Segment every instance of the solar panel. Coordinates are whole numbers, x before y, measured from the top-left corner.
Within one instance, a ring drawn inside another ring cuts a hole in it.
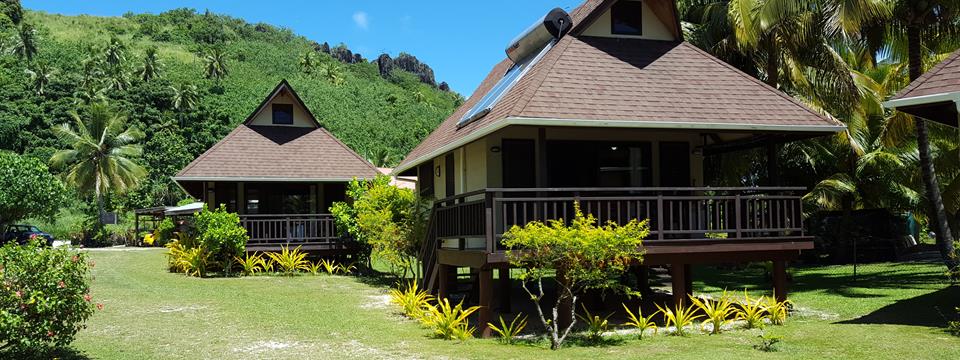
[[[458,121],[457,126],[459,128],[485,116],[493,107],[529,70],[533,66],[555,45],[556,39],[549,42],[535,55],[513,65],[497,83]]]

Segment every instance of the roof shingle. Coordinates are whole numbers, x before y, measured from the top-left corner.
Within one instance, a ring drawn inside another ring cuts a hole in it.
[[[921,76],[912,82],[891,99],[892,100],[947,93],[960,92],[960,50],[957,50],[946,59],[933,67]]]

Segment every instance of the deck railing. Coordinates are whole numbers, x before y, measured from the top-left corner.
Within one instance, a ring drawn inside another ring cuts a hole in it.
[[[340,245],[340,233],[337,232],[333,217],[329,214],[278,214],[276,215],[240,215],[241,225],[246,229],[250,238],[247,243],[247,247],[295,246],[306,245],[317,246],[327,245],[333,247]]]
[[[756,187],[752,188],[561,188],[487,189],[470,192],[438,201],[435,211],[435,233],[438,239],[459,239],[462,249],[467,238],[486,238],[486,251],[492,252],[503,250],[499,240],[510,227],[536,221],[563,219],[568,222],[574,215],[574,202],[579,203],[583,212],[595,216],[600,223],[614,222],[622,224],[634,219],[649,219],[651,232],[645,243],[717,242],[732,239],[739,241],[768,241],[777,239],[790,240],[804,237],[802,219],[801,195],[806,189],[789,187]]]

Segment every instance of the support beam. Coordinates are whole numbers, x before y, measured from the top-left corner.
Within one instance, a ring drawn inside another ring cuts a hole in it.
[[[685,278],[686,273],[684,269],[686,265],[674,263],[670,267],[670,268],[674,305],[678,305],[683,304],[687,293],[686,286],[687,282]]]
[[[493,321],[493,316],[492,302],[493,298],[493,272],[491,268],[481,268],[478,274],[479,300],[478,321],[477,325],[480,331],[481,336],[485,338],[492,336],[492,331],[487,324]]]
[[[498,269],[499,282],[499,286],[498,290],[499,294],[500,304],[499,303],[501,313],[511,313],[511,295],[512,281],[510,277],[510,267],[503,267]]]
[[[653,293],[649,283],[649,267],[644,265],[639,265],[634,268],[634,273],[637,279],[637,285],[642,298],[646,299],[650,297]]]
[[[438,300],[448,298],[450,289],[451,280],[450,276],[452,267],[449,265],[437,264],[438,278],[438,291],[437,296]]]
[[[777,301],[785,301],[787,298],[787,294],[788,290],[787,286],[786,265],[786,261],[782,260],[773,261],[772,271],[774,294]]]
[[[685,284],[684,282],[685,290],[685,296],[689,296],[693,294],[693,288],[692,281],[693,283],[692,264],[684,264],[683,268],[684,270],[684,276]],[[689,298],[685,298],[685,300]]]

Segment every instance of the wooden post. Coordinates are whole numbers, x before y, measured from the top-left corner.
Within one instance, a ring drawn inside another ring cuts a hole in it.
[[[438,287],[437,300],[444,299],[448,298],[449,294],[449,288],[451,281],[450,276],[451,270],[449,265],[441,264],[437,264],[438,278]]]
[[[509,266],[499,268],[498,273],[499,278],[498,280],[499,284],[500,312],[503,313],[511,313],[511,295],[512,281],[510,277],[510,270]]]
[[[773,275],[773,283],[774,293],[777,301],[785,301],[787,298],[787,292],[786,261],[784,260],[774,260],[772,265]]]
[[[642,297],[643,298],[649,298],[652,294],[652,290],[649,284],[649,270],[648,266],[641,265],[634,267],[634,272],[637,279],[637,284]]]
[[[492,332],[488,325],[492,320],[493,313],[492,309],[493,289],[493,285],[492,268],[481,268],[478,275],[479,295],[479,304],[480,308],[478,312],[478,326],[481,336],[485,338],[492,336]]]
[[[692,277],[693,279],[692,268],[692,264],[684,264],[683,269],[684,269],[685,291],[685,295],[693,295]]]
[[[140,229],[139,224],[139,219],[140,215],[136,213],[134,213],[135,221],[135,230],[134,235],[136,239],[137,237],[136,241],[139,241],[139,233]]]
[[[670,269],[673,295],[674,305],[677,306],[683,303],[686,296],[687,290],[685,289],[687,282],[685,278],[686,273],[684,269],[686,265],[682,264],[672,264]]]

